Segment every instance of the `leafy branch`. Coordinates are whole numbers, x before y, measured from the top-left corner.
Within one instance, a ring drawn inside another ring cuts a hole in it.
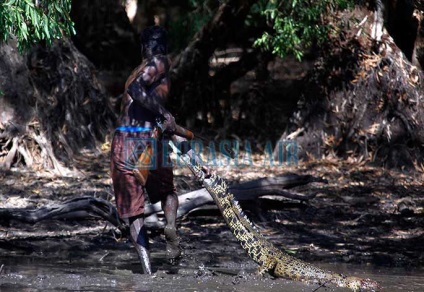
[[[11,38],[16,37],[19,50],[23,51],[39,41],[44,41],[48,44],[52,43],[54,39],[59,39],[66,35],[75,34],[74,25],[70,17],[71,4],[71,0],[6,0],[0,6],[0,42],[6,42]]]
[[[346,9],[351,4],[351,0],[270,0],[268,1],[259,1],[261,6],[261,14],[265,17],[270,30],[265,32],[254,42],[254,46],[271,52],[282,57],[292,54],[299,60],[303,57],[305,51],[314,44],[320,44],[327,40],[327,37],[332,28],[326,20],[328,15],[338,10]]]

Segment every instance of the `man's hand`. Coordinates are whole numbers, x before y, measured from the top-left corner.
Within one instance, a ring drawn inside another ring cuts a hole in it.
[[[204,174],[205,178],[209,178],[211,176],[211,172],[209,168],[205,165],[199,155],[195,153],[192,149],[189,149],[187,152],[192,162],[194,162],[201,166],[202,170],[202,171]],[[184,143],[181,144],[184,145]]]
[[[205,178],[209,178],[211,175],[210,169],[206,166],[204,164],[202,167],[202,171],[204,172],[205,176]]]
[[[164,116],[165,120],[163,122],[163,130],[171,134],[173,134],[176,130],[176,125],[175,118],[169,113],[164,114]]]

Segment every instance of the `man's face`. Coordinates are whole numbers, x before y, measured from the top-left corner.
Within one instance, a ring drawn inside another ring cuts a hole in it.
[[[149,39],[141,43],[141,51],[143,58],[148,58],[157,55],[166,55],[167,51],[166,39],[161,38],[157,39]]]

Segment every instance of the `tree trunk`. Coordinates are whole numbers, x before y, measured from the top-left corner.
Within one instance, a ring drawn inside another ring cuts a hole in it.
[[[420,4],[422,5],[416,7],[418,8],[414,10],[413,17],[417,19],[418,25],[417,31],[418,31],[416,39],[415,38],[414,51],[412,57],[412,61],[414,65],[415,65],[423,70],[424,66],[424,4]]]
[[[46,169],[62,174],[73,168],[73,158],[81,152],[90,149],[95,149],[102,142],[114,123],[115,117],[109,101],[95,75],[94,67],[74,46],[70,41],[65,39],[55,42],[51,47],[37,46],[29,52],[23,55],[19,54],[14,43],[0,45],[0,76],[3,81],[0,85],[1,96],[0,101],[2,105],[0,116],[0,168],[7,168],[25,166],[35,170]]]
[[[172,91],[171,93],[174,98],[174,104],[180,104],[178,110],[178,114],[187,119],[182,124],[188,124],[189,127],[193,127],[193,120],[198,112],[202,112],[202,119],[206,123],[208,113],[214,117],[214,125],[221,126],[223,118],[220,112],[219,104],[214,92],[220,92],[229,91],[229,88],[216,88],[214,79],[210,77],[210,59],[217,48],[221,48],[231,41],[244,25],[245,18],[249,11],[251,6],[255,1],[250,0],[240,1],[231,0],[221,4],[213,18],[195,35],[191,43],[173,61],[173,67],[171,72],[172,84]],[[243,75],[246,71],[242,70],[235,76],[226,76],[223,78],[235,80],[238,77]],[[202,108],[198,107],[202,104]]]
[[[414,3],[419,1],[402,1],[392,0],[390,1],[386,1],[385,9],[385,13],[386,27],[389,33],[393,38],[396,44],[399,48],[405,55],[407,59],[411,62],[413,56],[415,43],[417,36],[419,24],[419,21],[415,15],[415,7]]]

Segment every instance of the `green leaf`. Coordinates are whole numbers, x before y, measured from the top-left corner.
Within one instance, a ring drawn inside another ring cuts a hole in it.
[[[10,6],[13,5],[16,1],[17,0],[10,0],[2,5],[6,6]]]
[[[26,2],[26,6],[30,7],[34,7],[34,3],[30,0],[23,0]]]
[[[260,13],[269,24],[270,33],[265,38],[265,33],[254,42],[254,46],[264,49],[282,57],[291,54],[298,59],[302,58],[305,50],[312,46],[315,43],[319,44],[324,42],[330,31],[330,25],[324,22],[326,18],[321,17],[321,15],[332,15],[337,10],[343,9],[346,3],[352,5],[353,0],[317,0],[313,1],[299,0],[276,0],[270,1],[262,7],[267,7]]]
[[[63,14],[64,13],[62,7],[58,6],[60,5],[55,5],[55,7],[56,11],[60,13],[61,14]]]
[[[30,14],[30,7],[31,6],[27,5],[25,7],[25,15],[28,17]]]
[[[63,0],[39,1],[43,5],[35,6],[34,0],[1,0],[0,9],[0,42],[8,40],[11,36],[15,36],[18,42],[18,46],[20,50],[29,48],[31,44],[41,40],[45,40],[50,44],[53,38],[60,38],[66,35],[75,34],[74,24],[70,18],[69,14],[71,7],[71,0]]]
[[[26,41],[28,38],[28,28],[25,22],[22,22],[22,26],[21,27],[23,37]]]
[[[49,26],[49,22],[48,19],[46,15],[43,15],[43,28],[46,41],[47,39],[48,41],[51,37],[50,36]]]

